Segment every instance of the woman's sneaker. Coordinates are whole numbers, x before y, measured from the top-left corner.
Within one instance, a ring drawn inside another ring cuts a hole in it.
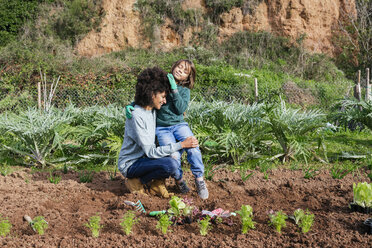
[[[181,183],[177,184],[179,189],[182,195],[183,194],[187,194],[190,190],[185,181],[183,180]]]
[[[197,188],[197,192],[201,199],[202,198],[203,200],[208,198],[209,197],[209,193],[204,180],[201,181],[195,180],[196,188]]]

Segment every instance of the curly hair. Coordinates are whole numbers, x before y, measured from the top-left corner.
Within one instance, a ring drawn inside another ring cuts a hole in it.
[[[182,59],[177,61],[172,65],[171,71],[172,75],[174,70],[180,63],[185,62],[186,62],[189,67],[190,71],[189,77],[184,82],[180,82],[181,85],[190,89],[193,89],[196,77],[196,69],[194,63],[190,60],[186,59]]]
[[[154,67],[152,68],[148,68],[143,71],[138,75],[137,80],[135,98],[135,104],[139,105],[142,107],[151,106],[153,102],[152,101],[152,96],[157,93],[167,92],[167,95],[170,91],[170,87],[169,80],[167,77],[167,73],[158,67]]]

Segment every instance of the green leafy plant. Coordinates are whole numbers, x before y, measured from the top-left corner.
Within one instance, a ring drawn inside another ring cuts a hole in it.
[[[138,219],[135,219],[136,215],[134,211],[127,211],[124,215],[122,219],[120,225],[121,225],[123,230],[126,235],[130,235],[130,234],[132,230],[133,225],[137,223],[138,221]]]
[[[274,211],[270,211],[269,214],[270,221],[269,224],[270,226],[274,226],[277,232],[280,233],[281,233],[281,229],[284,227],[286,227],[286,219],[289,217],[281,210],[275,213]]]
[[[156,228],[160,229],[163,234],[166,234],[170,225],[172,225],[172,221],[171,221],[169,216],[167,214],[163,214],[159,219],[157,224],[156,227]]]
[[[183,218],[191,215],[192,214],[193,206],[189,206],[191,205],[185,203],[184,199],[180,198],[176,196],[172,196],[171,201],[170,199],[169,203],[171,207],[172,208],[168,209],[168,213],[174,216],[175,218],[175,223]]]
[[[211,228],[211,218],[208,214],[207,216],[203,218],[203,219],[199,221],[200,230],[200,234],[203,236],[205,236],[209,233],[208,232]]]
[[[6,163],[5,163],[1,165],[0,166],[0,174],[4,176],[8,176],[7,175],[12,173],[13,171],[12,167],[10,166]]]
[[[344,162],[346,163],[337,163],[333,165],[330,171],[331,175],[333,179],[341,179],[343,178],[354,170],[354,165],[350,163]]]
[[[85,170],[79,173],[79,181],[82,183],[87,183],[92,182],[94,174],[94,171],[85,171]]]
[[[299,224],[301,219],[302,219],[305,214],[305,212],[301,209],[296,209],[294,212],[294,217],[295,223],[298,225]]]
[[[248,230],[256,228],[254,227],[255,223],[252,219],[253,215],[253,210],[251,206],[249,205],[242,205],[241,208],[241,210],[235,212],[237,213],[241,216],[242,228],[242,234],[246,234],[248,231]]]
[[[4,237],[9,234],[12,227],[12,225],[7,218],[2,217],[1,213],[0,216],[0,236]]]
[[[59,183],[61,179],[61,175],[54,175],[52,174],[54,173],[50,172],[50,176],[48,178],[49,182],[54,184],[58,184]]]
[[[311,228],[313,224],[314,220],[314,214],[311,214],[307,209],[306,214],[304,212],[304,214],[300,219],[300,220],[299,224],[298,224],[302,231],[302,233],[307,233]]]
[[[364,183],[359,182],[358,184],[353,183],[353,196],[354,200],[353,202],[358,205],[364,207],[372,207],[372,183],[368,184],[367,182],[362,182]]]
[[[88,222],[83,225],[87,227],[91,230],[92,234],[92,236],[96,238],[99,237],[99,233],[101,229],[102,227],[103,229],[103,225],[100,225],[101,217],[100,218],[99,213],[98,213],[94,216],[90,217]]]
[[[48,223],[44,218],[43,216],[37,216],[32,220],[31,224],[34,229],[39,235],[43,235],[48,227]]]
[[[319,169],[313,166],[306,166],[303,168],[304,178],[307,179],[311,179],[316,177],[319,173]]]

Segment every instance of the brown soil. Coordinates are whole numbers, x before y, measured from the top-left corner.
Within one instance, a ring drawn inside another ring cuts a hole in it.
[[[50,173],[40,172],[31,174],[29,170],[17,171],[5,177],[0,175],[0,213],[14,225],[9,237],[0,237],[0,247],[371,247],[372,235],[368,235],[362,222],[370,215],[350,211],[348,204],[352,199],[352,182],[369,181],[367,178],[349,175],[341,180],[332,179],[328,172],[324,171],[313,179],[304,179],[302,172],[283,169],[278,169],[271,172],[268,180],[263,179],[263,173],[257,172],[244,183],[240,178],[239,173],[226,170],[219,170],[212,182],[208,182],[211,197],[205,201],[200,200],[194,192],[188,195],[199,209],[212,210],[220,207],[226,210],[234,211],[239,209],[242,204],[252,205],[254,212],[254,219],[257,223],[255,230],[251,230],[245,235],[241,234],[239,217],[231,217],[235,225],[216,224],[206,237],[199,235],[199,227],[197,222],[183,225],[171,226],[172,232],[163,235],[155,228],[158,219],[138,213],[139,223],[134,228],[131,236],[125,236],[119,224],[122,216],[131,207],[124,204],[125,200],[136,201],[140,198],[147,211],[161,210],[168,208],[168,200],[155,197],[147,197],[130,194],[126,188],[122,177],[111,182],[106,172],[96,173],[92,183],[79,183],[78,172],[63,173],[61,182],[55,185],[46,180]],[[281,210],[290,215],[297,208],[308,209],[315,214],[315,223],[311,231],[306,234],[299,233],[293,221],[287,219],[287,227],[279,234],[269,225],[267,212],[272,209],[276,211]],[[32,217],[42,215],[49,223],[49,227],[44,236],[36,235],[22,218],[26,214]],[[97,212],[101,213],[103,228],[98,238],[91,237],[90,231],[82,225]],[[194,186],[189,172],[185,174],[190,186]],[[174,185],[169,179],[170,191],[175,191]]]

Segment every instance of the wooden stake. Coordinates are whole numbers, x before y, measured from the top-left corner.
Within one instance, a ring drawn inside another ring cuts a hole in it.
[[[362,71],[358,70],[358,76],[357,83],[355,87],[354,93],[354,97],[360,101],[361,99],[361,91],[360,82],[361,72]]]
[[[365,101],[369,101],[371,97],[370,95],[371,95],[370,81],[369,68],[366,69],[366,75],[367,73],[366,77],[367,81],[366,79],[366,94]]]
[[[37,85],[38,89],[38,109],[41,110],[41,82],[38,82],[38,87]]]
[[[254,78],[255,92],[255,101],[258,102],[258,85],[257,78]]]

